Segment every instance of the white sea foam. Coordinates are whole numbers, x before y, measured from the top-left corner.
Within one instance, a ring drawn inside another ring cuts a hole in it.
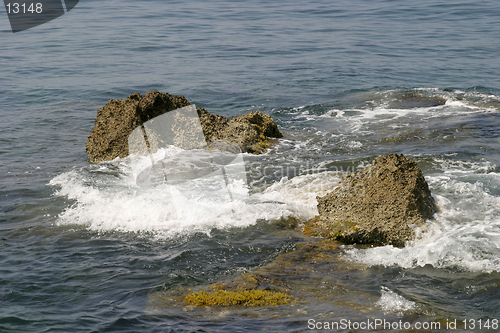
[[[295,108],[295,116],[294,120],[303,120],[312,121],[315,119],[330,119],[335,122],[346,122],[343,126],[347,126],[348,130],[357,132],[366,130],[367,125],[375,123],[391,123],[396,120],[408,119],[409,117],[416,118],[420,121],[433,118],[455,116],[469,115],[477,113],[494,112],[498,112],[500,105],[500,97],[476,92],[451,91],[445,91],[435,88],[418,88],[414,90],[417,91],[430,99],[435,98],[441,98],[446,102],[442,105],[436,105],[411,107],[411,103],[408,107],[404,107],[404,99],[401,103],[401,107],[397,107],[404,91],[393,90],[389,90],[371,93],[369,96],[374,97],[374,100],[365,102],[367,105],[362,107],[342,109],[332,109],[320,115],[311,114],[305,107]],[[390,126],[398,126],[398,124],[390,124]]]
[[[282,178],[280,182],[275,183],[269,187],[261,194],[256,194],[255,197],[261,201],[273,200],[274,201],[288,203],[294,203],[294,216],[305,220],[313,217],[318,214],[316,196],[322,196],[331,191],[335,185],[340,179],[340,174],[336,172],[319,172],[321,173],[310,174],[294,177],[291,180],[286,177]]]
[[[418,309],[418,305],[414,302],[406,299],[402,296],[393,291],[386,287],[382,286],[381,294],[381,298],[375,304],[382,309],[385,313],[389,313],[393,314],[402,315],[409,312],[413,312]]]
[[[50,185],[57,187],[56,195],[70,199],[73,203],[58,216],[58,223],[83,225],[92,230],[102,232],[111,231],[152,233],[157,237],[170,237],[198,232],[208,233],[214,228],[245,227],[254,224],[259,220],[275,220],[285,217],[293,216],[306,220],[317,214],[316,195],[325,193],[332,188],[324,184],[333,184],[338,181],[338,174],[331,172],[298,176],[291,179],[284,178],[260,193],[249,195],[246,183],[238,179],[229,179],[227,186],[221,185],[222,180],[213,175],[189,180],[183,184],[164,184],[154,187],[140,187],[135,183],[134,174],[130,169],[126,160],[118,159],[112,162],[63,173],[51,180]]]

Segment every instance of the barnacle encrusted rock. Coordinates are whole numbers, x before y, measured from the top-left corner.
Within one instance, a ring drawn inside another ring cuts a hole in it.
[[[415,226],[425,230],[425,219],[430,219],[437,209],[427,184],[421,171],[414,160],[398,154],[392,154],[379,157],[368,167],[359,172],[348,175],[341,180],[339,184],[333,191],[322,197],[317,197],[319,215],[305,224],[305,233],[331,238],[349,244],[388,244],[401,247],[415,236]]]
[[[129,155],[128,139],[133,130],[147,121],[167,112],[187,106],[191,104],[184,96],[175,96],[157,91],[151,91],[142,96],[138,93],[134,93],[123,100],[111,100],[98,110],[94,128],[88,138],[86,145],[86,151],[91,163],[98,163],[119,157],[123,158]],[[259,111],[254,111],[247,115],[239,116],[231,119],[218,115],[211,114],[203,109],[197,109],[203,131],[208,144],[218,141],[237,145],[243,152],[260,153],[269,145],[269,138],[278,138],[282,136],[275,122],[270,116]]]

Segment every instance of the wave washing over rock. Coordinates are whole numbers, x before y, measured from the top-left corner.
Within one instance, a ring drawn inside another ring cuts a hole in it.
[[[457,291],[455,282],[468,287],[469,281],[478,278],[486,281],[485,287],[470,286],[476,301],[490,287],[499,266],[496,244],[498,236],[498,199],[495,185],[498,180],[498,167],[487,160],[469,163],[453,156],[432,156],[402,149],[400,143],[411,138],[406,121],[414,128],[427,126],[421,120],[471,112],[477,115],[478,111],[446,101],[423,107],[416,106],[415,95],[380,91],[382,108],[353,110],[315,110],[315,105],[296,110],[272,112],[286,131],[286,138],[278,140],[261,154],[242,153],[236,143],[220,144],[224,129],[217,126],[229,122],[219,116],[201,112],[191,105],[164,113],[145,122],[135,130],[139,140],[148,140],[148,156],[140,155],[128,141],[129,156],[72,170],[55,177],[49,184],[60,188],[55,194],[71,203],[57,218],[58,227],[66,228],[74,225],[97,238],[126,237],[153,245],[160,256],[171,256],[170,243],[183,244],[185,251],[175,251],[175,263],[161,259],[157,260],[168,267],[198,264],[191,281],[191,273],[175,269],[175,273],[159,276],[156,282],[159,288],[149,289],[146,311],[160,316],[181,315],[191,321],[219,318],[261,318],[268,314],[289,318],[304,323],[316,312],[320,318],[363,320],[367,318],[385,318],[400,321],[435,320],[444,322],[450,315],[444,308],[454,308],[453,299],[463,291]],[[194,133],[206,146],[192,149],[183,145],[157,148],[158,138],[147,134],[160,119],[180,125],[175,115],[187,111],[193,116],[186,117],[197,121],[196,130],[183,131],[184,138]],[[353,224],[336,224],[333,218],[349,211],[358,219],[362,218],[368,223],[355,226],[360,235],[332,240],[331,233],[349,234]],[[416,283],[424,276],[435,276],[436,272],[443,277],[437,287],[450,297],[435,296],[435,287]],[[226,182],[218,170],[229,170],[229,159],[231,167],[246,171],[246,182],[230,173]],[[400,99],[413,103],[413,109],[386,109]],[[159,186],[153,181],[140,182],[141,176],[158,172]],[[392,227],[380,220],[385,213],[389,222],[400,216],[402,225]],[[375,129],[384,130],[379,139],[367,138]],[[216,251],[206,245],[198,251],[191,249],[202,243],[216,244]],[[412,208],[424,207],[424,214],[412,215]],[[325,226],[314,225],[324,214]],[[135,172],[132,164],[134,157],[140,173]],[[406,156],[389,154],[397,149]],[[216,152],[217,148],[238,148]],[[199,121],[204,116],[212,120]]]
[[[110,232],[114,231],[140,233],[152,233],[156,239],[168,239],[198,233],[208,233],[215,228],[220,229],[247,227],[255,224],[260,220],[274,221],[283,218],[293,217],[302,220],[312,219],[317,213],[315,196],[319,193],[325,194],[324,183],[333,184],[339,180],[337,174],[332,172],[310,175],[297,176],[290,180],[284,180],[269,187],[262,192],[248,194],[248,188],[242,182],[232,181],[228,186],[233,194],[233,200],[227,199],[227,190],[221,186],[211,193],[202,193],[200,189],[207,189],[214,177],[197,178],[189,183],[154,187],[140,187],[136,184],[127,159],[118,159],[112,162],[107,162],[63,173],[50,181],[50,185],[59,187],[56,195],[75,201],[72,205],[66,208],[58,217],[58,224],[63,225],[82,225],[93,231],[100,232]],[[244,199],[236,198],[235,193],[241,193]]]
[[[123,158],[138,151],[134,145],[137,140],[151,157],[160,149],[162,140],[165,147],[170,143],[182,148],[194,149],[219,142],[225,142],[236,146],[245,152],[259,153],[268,143],[268,137],[283,137],[271,116],[258,111],[231,119],[209,113],[205,110],[192,108],[191,112],[186,108],[191,104],[182,96],[174,96],[156,91],[151,91],[142,96],[136,92],[123,100],[110,100],[105,106],[98,110],[95,126],[88,139],[86,148],[90,161],[94,163],[121,157]],[[304,232],[330,238],[350,244],[389,244],[401,247],[409,240],[414,238],[415,228],[425,228],[425,219],[431,218],[437,210],[427,184],[415,161],[406,158],[402,155],[392,154],[377,158],[371,167],[345,177],[333,191],[322,197],[318,197],[318,208],[319,216],[308,222]],[[164,169],[157,172],[160,179],[164,174],[164,180],[173,178],[165,168],[169,163],[164,160],[153,162],[149,169],[150,173],[159,168]],[[221,169],[227,186],[230,184],[223,165]],[[198,167],[190,162],[189,171]],[[199,123],[198,127],[190,125],[193,121]],[[151,183],[150,175],[147,184]],[[165,118],[165,114],[173,116]]]
[[[159,301],[158,306],[176,307],[188,305],[247,304],[244,296],[259,297],[284,296],[287,302],[279,304],[314,301],[309,285],[316,279],[331,278],[333,268],[339,276],[348,271],[355,276],[363,273],[358,263],[367,264],[355,256],[363,250],[340,244],[368,244],[389,246],[371,247],[372,251],[401,249],[423,231],[430,229],[424,234],[434,234],[436,205],[417,162],[402,155],[392,154],[380,156],[367,168],[340,178],[340,173],[331,171],[298,175],[289,179],[285,176],[255,192],[248,187],[248,182],[232,181],[216,187],[217,191],[203,194],[216,178],[210,168],[214,167],[196,160],[198,155],[203,160],[207,152],[222,147],[217,143],[226,142],[239,152],[262,153],[269,143],[268,138],[282,136],[271,117],[257,111],[231,119],[209,113],[202,109],[189,108],[199,125],[197,129],[206,145],[193,150],[176,139],[179,147],[159,147],[159,138],[147,135],[155,119],[187,110],[190,103],[180,109],[150,113],[153,117],[133,124],[140,124],[129,133],[129,141],[122,145],[122,152],[130,154],[110,162],[89,166],[88,170],[77,170],[57,177],[50,184],[61,186],[60,194],[76,200],[76,204],[60,215],[60,222],[86,224],[91,230],[106,231],[116,230],[153,233],[160,238],[170,238],[183,234],[203,233],[210,234],[212,230],[256,225],[263,220],[287,229],[303,241],[294,251],[258,268],[228,280],[221,280],[209,287],[205,284],[196,285],[194,293],[175,289],[150,296],[152,301]],[[131,145],[130,136],[135,131],[140,140],[143,136],[151,156],[140,156],[137,161],[146,166],[152,158],[151,172],[156,164],[164,168],[165,179],[174,180],[173,174],[184,174],[187,163],[200,169],[197,174],[203,176],[159,186],[140,187],[129,164],[137,152]],[[365,292],[360,297],[375,305],[370,311],[399,316],[422,312],[419,302],[413,298],[407,299],[384,287],[378,301]],[[150,91],[143,97],[150,102],[138,103],[137,111],[149,104],[165,105],[170,95]],[[113,186],[100,187],[98,179],[106,174],[113,179],[118,165],[119,175]],[[89,170],[92,175],[97,170],[95,186],[89,186],[84,173]],[[189,136],[182,124],[174,121],[175,129],[184,136]],[[339,293],[332,293],[332,304],[343,304]],[[270,154],[290,140],[286,139],[272,147]],[[354,293],[346,284],[340,282],[338,288]],[[318,240],[299,233],[299,229],[310,235],[325,237]],[[110,101],[103,109],[109,108],[106,118],[113,117],[109,104],[116,102]],[[255,305],[276,305],[259,299]],[[412,103],[422,102],[412,95],[407,98]],[[437,99],[431,107],[443,105],[443,101]],[[232,194],[241,193],[242,197],[227,196],[228,189]],[[309,260],[304,260],[304,253],[310,254],[315,253]],[[112,212],[113,216],[97,213],[104,210]],[[304,284],[294,285],[293,280],[305,280]],[[140,203],[139,208],[128,205],[132,201]],[[97,119],[93,133],[103,122]],[[127,99],[144,98],[135,93]],[[283,274],[283,270],[289,265],[292,269]],[[165,298],[171,298],[173,302],[164,302]],[[198,149],[201,155],[191,154]],[[300,222],[308,221],[305,226],[300,226]],[[300,265],[302,274],[295,270]],[[363,258],[370,258],[368,251]],[[274,294],[265,296],[267,291]]]

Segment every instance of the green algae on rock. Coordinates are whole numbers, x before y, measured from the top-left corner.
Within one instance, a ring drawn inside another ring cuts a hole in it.
[[[281,292],[269,290],[258,290],[254,289],[250,290],[233,291],[229,290],[217,289],[218,290],[206,291],[202,290],[188,295],[185,299],[186,303],[198,306],[210,305],[229,306],[233,306],[237,305],[244,306],[273,306],[287,304],[293,300],[293,297],[287,294]]]
[[[382,314],[378,308],[373,305],[380,297],[361,288],[369,274],[363,265],[350,262],[342,259],[341,243],[330,239],[309,237],[296,230],[292,231],[288,230],[283,234],[292,235],[301,240],[291,252],[282,253],[269,263],[263,266],[254,268],[227,281],[223,281],[210,285],[192,289],[178,288],[170,288],[150,294],[148,305],[149,309],[160,314],[180,312],[191,318],[224,317],[230,315],[260,318],[268,316],[290,316],[303,315],[321,308],[331,314],[363,318],[368,314],[376,317]],[[249,291],[248,295],[257,294],[254,290],[269,291],[282,296],[280,305],[271,298],[269,303],[257,301],[250,305],[239,304],[233,299],[239,299],[238,292]],[[205,298],[214,296],[217,300],[217,304],[213,301],[203,302]],[[188,301],[189,295],[198,297]],[[219,290],[225,291],[220,293],[213,293]],[[224,297],[231,296],[230,300]]]
[[[190,320],[208,320],[215,321],[224,318],[256,318],[266,320],[278,317],[297,318],[297,321],[304,322],[314,313],[316,318],[349,318],[353,320],[366,320],[366,318],[382,318],[386,313],[375,304],[380,300],[380,294],[375,292],[371,283],[374,279],[383,279],[388,276],[377,269],[370,269],[364,265],[347,260],[343,256],[342,243],[331,239],[310,237],[297,230],[286,230],[281,235],[292,235],[301,241],[295,244],[295,249],[290,252],[282,253],[269,263],[261,267],[257,267],[235,277],[229,281],[223,281],[207,286],[202,286],[191,289],[166,287],[164,290],[152,292],[148,298],[148,312],[160,315],[174,316],[181,315]],[[279,292],[292,297],[288,303],[280,304],[260,304],[255,306],[238,304],[234,299],[239,299],[233,293],[244,291],[258,290]],[[420,307],[413,312],[405,315],[408,321],[414,321],[421,315],[429,316],[432,312],[432,320],[439,320],[444,317],[440,309]],[[213,301],[196,303],[208,297],[215,297],[217,304]],[[186,300],[190,296],[197,296],[197,298]],[[225,290],[221,293],[213,293],[219,290]],[[411,298],[420,304],[419,299]],[[367,248],[365,244],[358,248]],[[399,314],[396,319],[401,319]],[[230,298],[224,297],[230,294]]]
[[[117,157],[123,158],[129,155],[128,139],[133,130],[148,121],[163,114],[192,104],[183,96],[175,96],[157,91],[151,91],[142,96],[136,92],[123,100],[111,100],[98,110],[95,125],[88,138],[86,145],[86,151],[92,164],[115,159]],[[236,117],[231,119],[218,115],[211,114],[206,110],[197,108],[198,115],[207,144],[223,142],[235,145],[242,151],[257,154],[263,152],[270,143],[270,138],[280,138],[282,135],[273,119],[260,111],[254,111],[249,114]]]
[[[279,255],[275,260],[268,264],[237,276],[234,280],[218,282],[203,289],[189,294],[184,297],[184,302],[191,305],[202,306],[218,305],[227,306],[239,305],[248,306],[269,306],[295,303],[304,297],[302,287],[295,286],[295,280],[306,281],[308,277],[315,281],[317,265],[322,266],[326,265],[337,257],[340,243],[332,240],[307,238],[307,242],[299,243],[294,251]],[[298,296],[293,294],[302,294]]]
[[[392,154],[378,157],[371,166],[343,178],[333,191],[322,197],[318,197],[318,216],[306,223],[305,232],[311,235],[321,236],[341,241],[348,244],[386,244],[402,247],[415,236],[415,226],[425,230],[425,219],[430,219],[437,209],[427,184],[415,161],[398,154]]]

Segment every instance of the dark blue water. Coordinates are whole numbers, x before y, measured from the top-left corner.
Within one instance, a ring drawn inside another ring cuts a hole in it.
[[[289,2],[191,1],[81,1],[70,13],[43,25],[13,35],[5,11],[0,11],[0,332],[145,332],[308,331],[308,319],[325,320],[380,318],[411,321],[490,320],[500,319],[500,155],[497,150],[500,143],[500,4],[496,1],[339,1]],[[97,110],[111,99],[124,98],[136,91],[142,94],[153,89],[181,96],[213,113],[232,117],[257,109],[272,114],[285,134],[263,157],[245,156],[251,169],[249,185],[253,203],[218,211],[217,220],[204,220],[199,216],[174,224],[163,218],[168,212],[162,201],[147,193],[129,194],[121,162],[90,167],[85,150],[86,139],[93,127]],[[302,301],[294,305],[260,309],[192,309],[166,299],[182,288],[194,288],[233,278],[246,271],[265,266],[281,254],[289,253],[303,237],[279,226],[274,221],[292,216],[302,222],[315,215],[315,196],[329,190],[339,178],[332,171],[350,171],[368,165],[377,155],[396,152],[416,158],[442,211],[431,221],[428,233],[405,249],[344,247],[335,252],[343,275],[333,275],[335,265],[314,269],[315,273],[288,282]],[[438,98],[446,104],[433,105]]]

